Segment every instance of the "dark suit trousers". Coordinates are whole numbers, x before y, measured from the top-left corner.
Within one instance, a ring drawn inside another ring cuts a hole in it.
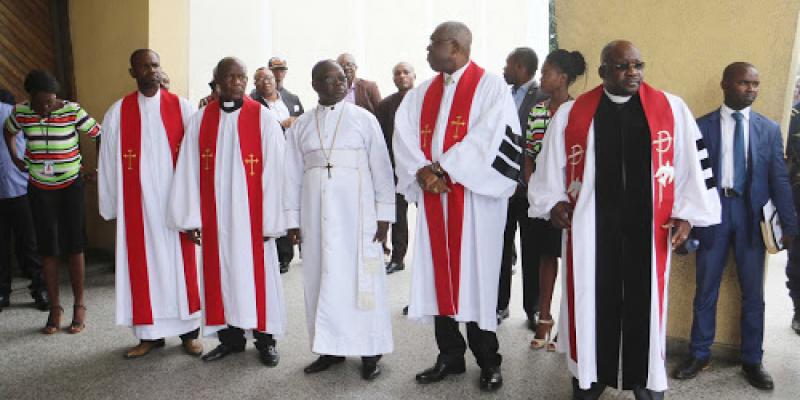
[[[19,197],[4,199],[0,199],[0,294],[6,295],[10,294],[12,278],[11,267],[12,243],[14,244],[14,253],[16,257],[17,264],[27,278],[31,279],[29,290],[39,292],[44,291],[44,284],[42,276],[42,267],[37,251],[33,220],[27,194]]]
[[[246,343],[245,333],[243,329],[229,325],[227,328],[218,331],[218,337],[221,343],[236,350],[244,350]],[[259,350],[263,350],[270,345],[275,345],[275,341],[273,335],[266,333],[253,330],[252,332],[255,340],[255,347]]]
[[[787,278],[787,286],[789,290],[789,295],[792,299],[796,307],[796,311],[800,312],[800,236],[796,236],[792,248],[788,250],[788,258],[786,270]]]
[[[529,319],[533,318],[538,309],[539,283],[538,271],[539,257],[533,231],[532,219],[527,216],[529,204],[523,191],[522,195],[513,195],[509,201],[502,256],[498,295],[497,311],[507,309],[510,301],[511,283],[512,254],[514,250],[517,225],[520,229],[520,248],[522,269],[523,303],[525,311]]]
[[[283,236],[275,240],[278,255],[278,259],[280,263],[290,263],[294,256],[293,245],[291,241],[288,236]]]
[[[405,199],[401,194],[396,194],[396,222],[392,224],[391,233],[392,252],[391,257],[391,261],[399,263],[402,263],[406,254],[408,245],[408,229],[407,212],[408,204]]]
[[[750,234],[752,229],[745,199],[741,197],[727,198],[721,195],[722,216],[721,223],[714,228],[714,241],[710,247],[701,247],[697,253],[696,280],[696,291],[693,306],[694,317],[692,326],[690,351],[696,359],[707,359],[711,356],[710,347],[715,337],[716,308],[721,280],[730,246],[733,246],[734,253],[742,296],[741,325],[741,354],[742,362],[748,364],[760,363],[763,355],[764,306],[763,286],[765,249],[760,239],[754,244]]]
[[[463,363],[467,345],[459,329],[459,323],[451,317],[434,316],[436,342],[440,352],[440,360],[446,363]],[[501,365],[502,357],[498,352],[499,346],[495,332],[481,330],[476,322],[467,322],[466,327],[469,347],[481,368],[487,368]]]

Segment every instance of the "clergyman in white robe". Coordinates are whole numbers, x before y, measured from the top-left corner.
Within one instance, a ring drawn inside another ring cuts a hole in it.
[[[198,306],[190,307],[191,296],[197,296],[196,264],[185,264],[178,231],[170,228],[166,222],[167,207],[170,189],[173,181],[174,157],[164,122],[161,111],[162,95],[170,95],[159,91],[152,97],[148,97],[137,91],[130,97],[139,103],[141,128],[141,150],[125,154],[121,142],[121,113],[123,99],[116,101],[106,113],[103,122],[103,139],[100,150],[98,168],[99,213],[106,220],[116,220],[116,324],[132,327],[135,336],[141,340],[160,340],[167,337],[192,333],[196,337],[201,315]],[[133,296],[128,254],[129,248],[126,233],[125,207],[130,205],[130,200],[124,196],[123,183],[123,174],[133,170],[133,161],[139,163],[140,173],[142,222],[144,227],[143,244],[146,254],[146,270],[140,278],[150,290]],[[181,134],[195,110],[185,98],[179,98],[179,107],[171,112],[180,112],[178,116]],[[137,323],[133,309],[133,302],[146,301],[143,311],[150,321]],[[185,272],[184,267],[196,269]],[[191,275],[196,279],[186,279]]]
[[[285,221],[282,205],[282,179],[285,142],[281,128],[274,113],[246,96],[243,103],[224,104],[216,99],[198,111],[190,121],[180,154],[169,204],[169,221],[176,229],[185,230],[201,229],[203,252],[207,251],[212,236],[216,236],[218,247],[218,269],[210,268],[204,252],[203,264],[204,335],[219,331],[220,341],[238,351],[244,350],[244,330],[251,330],[260,351],[274,344],[273,335],[280,338],[285,332],[286,320],[283,292],[274,239],[285,234]],[[242,136],[249,133],[238,131],[242,124],[240,114],[254,103],[258,108],[253,115],[258,125],[260,136],[260,151],[242,156]],[[214,107],[218,108],[219,117],[215,145],[202,145],[201,128],[206,113]],[[254,191],[261,190],[263,195],[261,204],[250,204],[247,179],[258,169],[262,169],[260,187],[250,188]],[[201,182],[202,172],[213,170],[213,202],[204,203],[201,198],[202,186]],[[263,269],[259,271],[255,253],[256,241],[252,234],[254,224],[259,224],[263,235]],[[202,219],[207,207],[214,210],[216,218],[209,222]],[[251,220],[252,207],[261,207],[262,220]],[[210,229],[215,222],[217,229]]]
[[[470,345],[482,369],[500,368],[501,357],[498,353],[496,309],[504,230],[509,198],[515,190],[520,169],[519,120],[508,86],[500,76],[486,72],[471,61],[451,74],[442,73],[409,91],[396,112],[393,145],[397,179],[397,191],[409,201],[417,203],[416,241],[413,252],[411,294],[408,317],[415,320],[434,321],[440,362],[463,366],[466,344],[458,329],[458,322],[466,323]],[[451,220],[447,194],[440,195],[443,206],[443,234],[447,239],[456,234],[450,227],[460,224],[461,246],[457,255],[454,248],[450,250],[449,260],[460,257],[460,265],[439,265],[450,278],[444,285],[448,290],[448,307],[443,307],[442,284],[434,262],[434,251],[447,252],[450,245],[432,245],[425,194],[417,180],[417,171],[437,161],[446,174],[450,187],[463,186],[463,214],[460,221]],[[434,123],[420,125],[426,111],[423,104],[433,85],[441,88],[441,97]],[[467,110],[452,111],[462,89],[461,80],[474,75],[474,95],[463,94]],[[467,134],[445,151],[446,137],[455,132],[454,126]],[[424,148],[426,139],[431,143],[429,159]],[[469,111],[468,119],[460,118],[463,111]]]
[[[302,239],[301,251],[304,279],[306,318],[312,352],[325,356],[379,356],[393,351],[392,329],[387,296],[386,278],[381,244],[374,241],[378,221],[394,222],[395,216],[395,197],[391,162],[378,122],[368,111],[341,100],[332,106],[320,105],[299,117],[287,132],[285,204],[289,228],[300,228]]]

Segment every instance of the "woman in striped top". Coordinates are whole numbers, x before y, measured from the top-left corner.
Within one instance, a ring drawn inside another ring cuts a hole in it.
[[[569,86],[581,75],[585,72],[585,61],[581,53],[577,51],[570,52],[559,48],[548,55],[541,70],[540,86],[543,91],[550,94],[550,98],[535,105],[529,114],[525,148],[526,180],[530,182],[530,174],[535,168],[536,158],[541,149],[543,139],[551,117],[562,104],[572,99],[568,91]],[[533,228],[535,232],[534,237],[541,242],[541,249],[539,271],[539,296],[540,314],[535,336],[530,345],[535,349],[546,347],[548,351],[554,351],[555,347],[549,338],[554,323],[551,311],[551,301],[557,272],[558,258],[561,254],[561,231],[554,227],[549,222],[539,219],[534,219]],[[529,191],[533,191],[537,188],[529,187]]]
[[[83,182],[81,176],[81,156],[78,131],[97,141],[101,126],[76,103],[58,99],[55,94],[60,90],[57,80],[48,72],[35,70],[27,75],[24,85],[31,101],[17,105],[5,124],[6,143],[11,155],[17,155],[14,136],[22,132],[27,140],[24,161],[12,156],[12,160],[19,169],[29,172],[29,197],[33,214],[38,248],[43,264],[43,272],[50,301],[50,315],[42,333],[49,334],[56,333],[59,329],[63,309],[60,305],[58,279],[58,256],[68,255],[70,277],[74,298],[73,321],[68,329],[68,333],[77,333],[83,330],[86,310],[83,299],[85,230]]]

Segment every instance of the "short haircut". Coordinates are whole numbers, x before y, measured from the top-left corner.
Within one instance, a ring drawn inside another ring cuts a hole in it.
[[[528,47],[517,47],[511,54],[511,59],[523,65],[529,75],[534,75],[538,69],[539,64],[539,60],[537,55],[534,50]]]
[[[131,67],[133,67],[135,59],[141,54],[147,53],[150,52],[154,54],[160,59],[160,55],[158,53],[151,49],[144,48],[140,48],[133,51],[130,56],[129,61]]]
[[[52,93],[57,94],[60,90],[60,85],[54,76],[49,72],[42,70],[32,70],[26,77],[24,83],[24,87],[27,92],[32,95],[39,93]]]
[[[755,68],[755,66],[748,62],[739,61],[728,64],[723,71],[722,81],[728,81],[733,78],[734,73],[742,69],[751,68]]]
[[[6,103],[4,104],[14,105],[16,102],[13,94],[8,90],[4,89],[0,89],[0,103]]]

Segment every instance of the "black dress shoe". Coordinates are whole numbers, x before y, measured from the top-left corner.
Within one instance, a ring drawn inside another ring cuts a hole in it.
[[[319,358],[304,368],[304,373],[309,374],[316,373],[324,371],[328,369],[335,364],[342,363],[345,359],[345,357],[338,356],[324,355],[320,355]]]
[[[224,344],[219,344],[217,347],[201,357],[202,361],[215,361],[223,358],[230,354],[234,353],[243,352],[245,349],[236,349]]]
[[[405,268],[404,264],[401,262],[392,261],[386,265],[386,272],[387,274],[391,274],[391,273],[404,270]]]
[[[10,305],[10,296],[7,294],[0,294],[0,310],[2,310],[2,308],[9,307]]]
[[[710,364],[710,359],[701,360],[691,357],[674,372],[673,376],[675,379],[679,379],[683,380],[687,379],[691,379],[697,376],[699,372],[703,371],[709,368]]]
[[[503,383],[503,379],[498,365],[493,367],[485,368],[481,370],[480,379],[479,383],[481,390],[488,391],[493,391],[499,389]]]
[[[650,390],[644,387],[640,386],[634,386],[632,391],[636,400],[664,400],[664,392],[662,391],[659,392]]]
[[[580,389],[579,383],[577,379],[573,377],[572,379],[573,395],[573,400],[596,400],[600,398],[606,387],[606,385],[595,382],[592,383],[589,389]]]
[[[35,291],[30,293],[34,301],[36,308],[41,311],[48,311],[50,304],[46,292]]]
[[[407,304],[406,307],[405,305],[402,311],[402,314],[407,316],[408,315],[408,311],[409,307]]]
[[[288,272],[290,263],[288,262],[283,261],[279,263],[280,265],[280,273],[282,274]]]
[[[450,374],[460,374],[465,372],[465,365],[464,361],[453,363],[446,363],[438,359],[436,363],[433,367],[427,369],[416,375],[416,381],[421,384],[424,384],[438,382],[442,380]]]
[[[362,379],[367,380],[373,380],[383,372],[376,361],[363,361],[361,368],[361,375]]]
[[[259,358],[262,363],[263,364],[268,367],[274,367],[278,365],[280,357],[275,345],[270,345],[263,349],[259,349]]]
[[[763,364],[759,363],[757,364],[743,364],[742,369],[749,383],[756,388],[763,390],[774,390],[774,383],[769,373],[764,369]]]

